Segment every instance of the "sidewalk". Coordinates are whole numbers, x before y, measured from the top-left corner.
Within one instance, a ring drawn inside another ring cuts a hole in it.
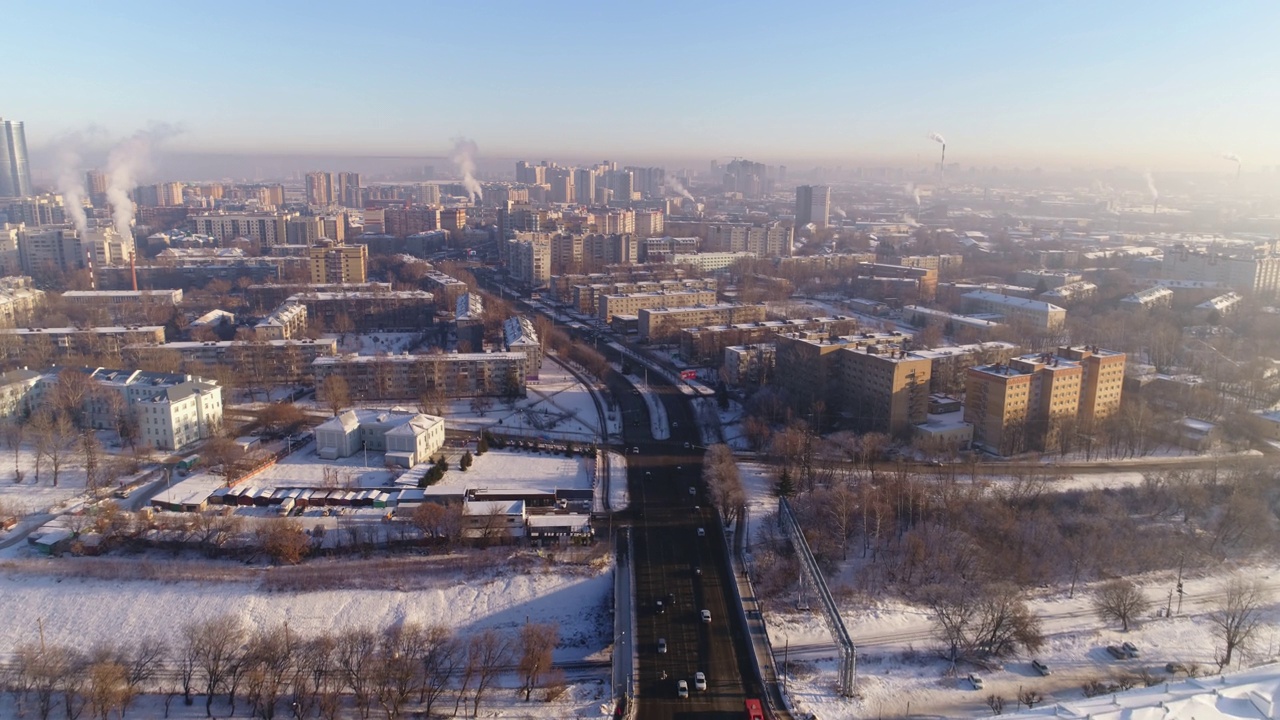
[[[797,716],[792,714],[787,698],[783,695],[774,662],[774,656],[758,601],[753,587],[741,561],[734,553],[729,552],[730,560],[734,577],[747,621],[748,630],[753,652],[768,694],[767,703],[770,708],[770,716],[782,720],[790,720]]]

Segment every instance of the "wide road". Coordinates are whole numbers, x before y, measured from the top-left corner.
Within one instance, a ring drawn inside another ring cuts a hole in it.
[[[632,505],[638,653],[637,701],[639,718],[741,718],[745,697],[761,695],[752,671],[739,609],[731,604],[731,577],[721,529],[702,491],[700,451],[684,448],[684,444],[696,445],[698,440],[686,401],[672,386],[656,385],[673,426],[670,441],[652,440],[646,405],[624,378],[615,377],[609,382],[625,416],[624,435],[628,451],[628,478]],[[689,685],[689,699],[677,698],[677,681],[684,679]],[[695,690],[694,673],[706,674],[708,690]],[[711,621],[705,624],[700,616],[703,609],[710,611]],[[667,652],[658,653],[659,639],[666,640]]]

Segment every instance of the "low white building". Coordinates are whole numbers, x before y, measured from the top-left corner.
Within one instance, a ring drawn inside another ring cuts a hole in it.
[[[254,330],[258,338],[262,340],[286,340],[299,336],[306,331],[307,323],[307,312],[305,304],[287,301],[278,307],[269,315],[256,324]]]
[[[424,414],[365,409],[350,409],[316,427],[315,432],[317,452],[321,458],[332,460],[351,456],[365,449],[385,453],[387,461],[403,467],[410,467],[426,461],[444,446],[444,418]]]

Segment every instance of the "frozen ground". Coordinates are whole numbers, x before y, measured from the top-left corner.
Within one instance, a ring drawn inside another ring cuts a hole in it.
[[[17,468],[23,475],[22,483],[15,482],[15,452],[7,447],[0,451],[0,502],[23,514],[43,513],[64,506],[86,491],[86,475],[83,465],[83,456],[74,444],[65,452],[58,475],[58,486],[52,484],[52,468],[47,458],[42,461],[38,482],[35,474],[36,454],[31,442],[25,442],[17,453]],[[118,454],[127,451],[109,446],[115,439],[114,433],[100,432],[99,439],[104,455],[99,465],[125,462]],[[143,464],[148,463],[152,455],[143,456]]]
[[[608,661],[612,631],[610,599],[613,573],[587,566],[554,567],[524,562],[516,571],[504,562],[479,570],[461,570],[467,559],[436,558],[433,569],[405,572],[401,589],[384,577],[370,583],[379,587],[299,592],[271,588],[269,571],[222,563],[190,561],[191,575],[199,578],[204,567],[217,567],[224,580],[204,582],[104,579],[101,572],[79,573],[67,563],[97,563],[107,559],[48,559],[0,562],[0,657],[7,657],[18,643],[39,642],[42,626],[44,643],[91,647],[94,643],[155,636],[175,644],[184,623],[209,619],[227,613],[240,617],[250,628],[287,623],[291,632],[314,636],[341,628],[383,628],[408,622],[446,626],[463,635],[490,627],[513,634],[526,620],[558,623],[562,642],[554,657],[559,662],[590,660]],[[607,669],[569,672],[574,685],[562,700],[551,704],[517,702],[512,691],[494,691],[481,714],[517,717],[582,717],[599,715],[608,698]],[[131,714],[136,717],[160,717],[161,698],[143,698]],[[176,703],[176,717],[204,717],[202,702],[192,709]],[[307,568],[341,575],[341,567],[325,568],[327,561],[316,561]],[[0,704],[0,716],[8,717],[11,706]],[[240,579],[225,580],[226,572],[238,574]],[[504,678],[503,685],[514,687],[514,678]],[[341,561],[356,567],[361,561]]]
[[[1156,617],[1165,608],[1177,577],[1164,572],[1133,578],[1153,603],[1143,622],[1126,634],[1097,619],[1090,606],[1089,587],[1081,586],[1071,598],[1065,590],[1041,590],[1030,601],[1031,609],[1043,619],[1047,646],[1034,656],[1051,666],[1054,674],[1043,678],[1029,666],[1031,657],[1013,658],[1000,669],[988,671],[962,665],[954,671],[939,656],[926,609],[896,600],[867,600],[834,579],[831,590],[841,604],[843,620],[859,650],[858,699],[842,700],[835,691],[838,669],[833,645],[822,618],[813,611],[797,612],[795,598],[776,602],[764,612],[778,663],[786,653],[794,665],[788,689],[800,709],[827,719],[918,716],[945,717],[985,717],[992,714],[984,699],[993,693],[1005,697],[1007,713],[1016,709],[1019,688],[1032,688],[1053,702],[1083,698],[1082,684],[1091,679],[1109,680],[1114,674],[1147,670],[1162,678],[1165,662],[1197,663],[1205,674],[1217,666],[1212,662],[1219,643],[1207,615],[1225,578],[1233,572],[1263,581],[1271,590],[1272,603],[1267,609],[1254,651],[1240,659],[1244,666],[1280,659],[1280,565],[1257,564],[1239,568],[1222,566],[1213,573],[1184,579],[1185,594],[1181,614],[1177,613],[1177,596],[1173,598],[1174,617]],[[759,541],[761,529],[776,522],[776,500],[769,494],[775,480],[771,466],[753,463],[739,464],[748,497],[752,542]],[[1141,472],[1111,472],[1073,476],[1055,482],[1054,489],[1119,486],[1141,483]],[[1142,660],[1114,661],[1104,647],[1128,640],[1142,648]],[[964,678],[975,670],[984,678],[986,688],[975,692]],[[1006,482],[1008,478],[983,478],[992,483]]]
[[[424,333],[400,333],[384,332],[382,333],[350,333],[343,335],[330,333],[324,337],[339,340],[339,353],[356,353],[362,355],[376,355],[380,353],[396,354],[414,349],[421,341]]]
[[[527,397],[516,401],[513,406],[497,400],[482,414],[470,399],[451,401],[446,412],[446,427],[477,432],[487,429],[500,433],[569,441],[588,444],[600,441],[599,417],[589,390],[570,373],[551,359],[544,362],[537,381],[529,383]],[[616,412],[608,412],[609,432],[620,432],[621,421]]]

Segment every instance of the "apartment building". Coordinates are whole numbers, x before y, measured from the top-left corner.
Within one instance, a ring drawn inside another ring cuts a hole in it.
[[[334,284],[363,283],[367,281],[366,273],[368,253],[368,246],[358,244],[354,245],[312,246],[309,250],[311,282],[315,284]]]
[[[239,238],[248,238],[259,246],[269,246],[288,243],[287,223],[297,214],[272,212],[274,213],[222,213],[199,215],[191,219],[195,233],[211,236],[224,243]]]
[[[910,436],[913,426],[926,420],[932,361],[902,350],[901,335],[887,337],[880,334],[867,333],[844,338],[816,337],[789,334],[776,336],[776,361],[775,380],[784,391],[791,406],[799,413],[810,413],[817,402],[824,403],[828,411],[843,418],[856,430],[884,432],[903,437]],[[891,337],[899,342],[882,342]]]
[[[1280,298],[1280,255],[1265,251],[1229,254],[1210,251],[1193,251],[1184,246],[1176,246],[1164,253],[1161,269],[1162,277],[1175,280],[1211,282],[1220,283],[1241,293],[1255,295],[1268,300]]]
[[[1098,288],[1096,284],[1088,281],[1077,281],[1058,286],[1039,295],[1040,300],[1054,304],[1060,303],[1067,304],[1089,300],[1096,296]]]
[[[728,268],[743,260],[754,259],[757,255],[751,252],[701,252],[697,253],[676,255],[672,259],[676,264],[694,267],[703,272],[711,272]]]
[[[165,342],[165,326],[107,326],[82,328],[67,327],[61,328],[10,328],[0,329],[0,355],[10,360],[21,356],[52,359],[73,355],[114,355],[130,344],[161,344]]]
[[[1155,286],[1132,293],[1119,301],[1121,307],[1131,309],[1143,309],[1148,310],[1158,308],[1166,308],[1171,307],[1174,297],[1174,293],[1171,289],[1161,286]]]
[[[773,379],[776,360],[776,345],[772,343],[757,343],[759,344],[729,346],[724,348],[722,366],[726,382],[731,386],[753,388],[766,384]]]
[[[469,289],[466,283],[442,272],[432,270],[424,276],[422,281],[428,291],[434,295],[440,309],[447,311],[453,310],[459,297],[468,293]]]
[[[179,289],[163,289],[159,290],[122,290],[68,291],[63,293],[62,298],[67,301],[103,308],[114,321],[125,323],[145,322],[149,319],[162,317],[175,311],[183,297],[183,291]]]
[[[260,340],[287,340],[299,337],[305,333],[307,326],[307,311],[304,304],[293,302],[285,302],[275,309],[272,313],[255,324],[254,329],[255,336]]]
[[[974,291],[962,295],[962,311],[968,313],[988,313],[1002,316],[1006,321],[1021,320],[1040,330],[1056,330],[1065,326],[1066,310],[1059,306],[1043,301],[1014,297],[986,291]]]
[[[527,355],[523,352],[489,353],[445,353],[425,355],[398,355],[385,357],[353,355],[317,358],[313,363],[314,376],[323,396],[323,383],[330,376],[342,377],[348,385],[353,400],[362,401],[402,400],[416,401],[427,395],[437,393],[447,398],[483,396],[523,396],[525,392]]]
[[[719,283],[713,278],[705,279],[659,280],[645,280],[574,285],[571,289],[571,294],[567,299],[581,312],[595,315],[599,310],[599,299],[605,295],[625,295],[641,293],[666,293],[696,291],[716,291]]]
[[[660,210],[639,210],[635,212],[635,234],[639,237],[645,238],[662,235],[664,231],[664,213]]]
[[[680,331],[680,348],[683,357],[696,362],[711,362],[720,357],[727,347],[733,346],[754,345],[771,342],[777,334],[802,334],[815,337],[822,335],[837,337],[848,335],[858,330],[858,322],[855,318],[844,316],[832,316],[778,321],[763,321],[735,324],[685,328]]]
[[[255,381],[271,385],[314,384],[312,364],[316,358],[337,355],[337,340],[330,338],[312,339],[311,338],[262,340],[253,342],[231,341],[178,342],[162,344],[145,344],[124,346],[122,353],[132,362],[140,365],[155,364],[171,367],[180,367],[189,372],[216,365],[229,366],[252,377]]]
[[[542,364],[542,346],[532,322],[526,316],[512,316],[503,322],[503,342],[508,352],[520,352],[526,354],[526,372],[535,377]]]
[[[53,393],[61,372],[83,372],[100,391],[86,394],[84,409],[86,421],[92,428],[115,430],[118,426],[118,413],[123,410],[132,414],[137,423],[139,442],[152,449],[174,451],[211,436],[222,426],[222,390],[214,381],[188,375],[99,368],[73,368],[42,372],[33,384],[28,373],[16,377],[19,382],[8,384],[0,395],[0,410],[13,413],[36,407]]]
[[[552,237],[550,233],[519,232],[507,244],[508,263],[511,276],[515,281],[528,287],[542,287],[550,281],[552,265]]]
[[[755,322],[763,321],[767,316],[767,306],[763,304],[748,305],[730,304],[715,304],[689,307],[645,308],[638,311],[638,331],[641,339],[653,342],[669,342],[678,338],[680,330],[688,327]]]
[[[870,262],[862,262],[857,265],[856,287],[871,285],[885,288],[880,294],[888,293],[901,297],[904,289],[918,299],[931,300],[936,296],[938,281],[938,273],[937,269]]]
[[[29,324],[38,309],[45,304],[45,292],[35,288],[31,277],[21,276],[0,277],[0,327],[15,327]]]
[[[1237,292],[1228,292],[1211,298],[1196,305],[1193,309],[1193,315],[1201,322],[1210,322],[1234,313],[1240,309],[1243,305],[1244,298]]]
[[[1055,353],[1034,354],[968,370],[964,420],[974,426],[974,444],[996,454],[1007,455],[1034,449],[1043,450],[1057,446],[1062,432],[1089,431],[1097,422],[1118,411],[1123,385],[1125,355],[1093,347],[1062,347]]]
[[[1019,285],[1035,288],[1043,287],[1045,291],[1082,281],[1084,276],[1074,272],[1059,270],[1039,269],[1019,270],[1015,275],[1014,282]]]
[[[713,223],[705,225],[702,248],[709,252],[730,252],[734,253],[749,252],[761,257],[773,258],[791,256],[793,249],[794,232],[792,228],[779,222],[764,224],[738,223]]]
[[[443,418],[424,414],[358,408],[347,410],[316,427],[314,432],[318,457],[329,460],[349,457],[363,450],[385,453],[387,462],[406,468],[425,462],[441,450],[445,439],[445,424]]]
[[[426,329],[435,323],[433,293],[422,291],[320,291],[309,291],[290,296],[289,301],[306,306],[307,322],[326,329],[340,329],[349,323],[349,328],[365,332],[382,331],[417,331]]]
[[[641,309],[684,307],[715,304],[717,300],[716,291],[697,290],[695,291],[658,292],[647,292],[626,294],[602,295],[597,298],[598,317],[608,323],[615,314],[628,315],[638,315]]]
[[[390,292],[392,287],[390,282],[366,282],[342,285],[297,283],[265,283],[250,285],[246,290],[246,299],[251,308],[258,312],[265,312],[278,306],[294,295],[309,292],[369,292],[373,293]]]

